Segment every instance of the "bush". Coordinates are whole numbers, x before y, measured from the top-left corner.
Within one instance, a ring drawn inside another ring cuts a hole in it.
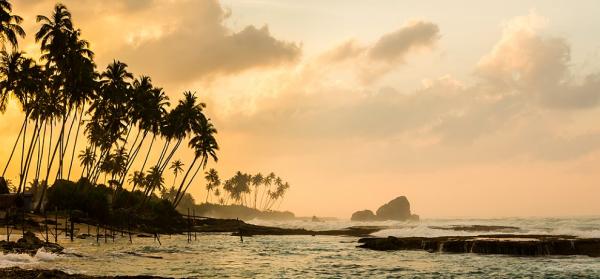
[[[149,232],[176,232],[181,230],[185,225],[183,218],[167,200],[163,200],[153,196],[148,200],[141,191],[130,192],[122,189],[115,191],[103,185],[94,186],[86,178],[76,182],[65,180],[58,180],[52,187],[48,188],[48,199],[47,208],[51,210],[57,208],[58,210],[79,211],[85,216],[91,219],[123,228],[130,227],[136,227]]]

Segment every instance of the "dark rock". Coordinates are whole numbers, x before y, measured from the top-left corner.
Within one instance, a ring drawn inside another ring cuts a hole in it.
[[[0,251],[7,253],[26,253],[31,255],[35,255],[40,248],[44,248],[46,251],[56,253],[61,252],[64,248],[57,244],[51,243],[47,243],[43,241],[36,237],[34,233],[27,231],[22,238],[14,242],[0,241]]]
[[[0,177],[0,194],[9,194],[10,192],[7,181],[6,180],[4,177]]]
[[[232,219],[223,219],[203,218],[194,221],[194,231],[208,233],[217,233],[228,232],[239,236],[241,233],[243,236],[262,235],[325,235],[348,236],[364,237],[381,230],[383,227],[351,227],[343,229],[322,231],[316,231],[297,228],[283,228],[255,225],[246,223],[240,220]]]
[[[357,247],[381,251],[398,250],[424,250],[430,252],[467,253],[490,254],[498,254],[518,256],[583,255],[595,257],[600,257],[600,238],[581,239],[572,236],[556,235],[519,235],[506,234],[502,235],[460,236],[426,238],[427,237],[413,237],[397,238],[392,236],[385,238],[363,238],[358,241],[363,244]]]
[[[377,218],[384,220],[397,220],[402,221],[411,219],[410,205],[408,199],[404,196],[400,196],[380,207],[376,212]]]
[[[375,221],[377,220],[377,216],[370,210],[361,210],[363,211],[358,211],[352,214],[351,219],[351,221]]]
[[[170,278],[168,277],[162,277],[142,275],[136,276],[93,276],[78,274],[69,274],[62,271],[56,270],[37,270],[23,269],[16,267],[6,268],[0,269],[0,278],[9,279],[27,279],[50,278],[56,278],[60,279],[64,278],[75,279],[83,279],[100,278],[104,279],[123,278],[147,279],[162,278]]]

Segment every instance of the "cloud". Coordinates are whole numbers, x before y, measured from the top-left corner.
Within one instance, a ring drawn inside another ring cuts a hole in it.
[[[362,45],[358,42],[354,40],[350,40],[343,43],[324,53],[321,57],[324,63],[349,63],[354,67],[355,75],[362,80],[364,84],[370,84],[375,82],[404,63],[408,56],[423,50],[428,50],[434,47],[440,37],[439,28],[436,24],[425,21],[409,21],[400,28],[392,32],[382,35],[376,42],[369,45]]]
[[[114,59],[119,59],[129,64],[132,69],[140,74],[151,75],[155,81],[177,84],[187,83],[197,80],[212,79],[219,76],[236,74],[250,69],[275,67],[296,61],[301,56],[301,44],[280,40],[271,33],[268,26],[256,27],[252,25],[242,26],[238,31],[226,26],[232,12],[223,8],[218,0],[204,0],[200,1],[186,0],[164,1],[140,0],[95,1],[89,0],[67,0],[63,2],[72,12],[76,26],[82,29],[84,38],[90,41],[101,70]],[[28,34],[33,34],[40,27],[35,24],[35,14],[47,14],[51,12],[54,1],[28,1],[18,5],[16,10],[27,15]],[[39,48],[29,38],[31,49]]]
[[[527,16],[516,18],[505,24],[502,38],[494,47],[491,53],[482,58],[476,68],[476,74],[484,80],[484,82],[501,93],[510,94],[516,93],[527,95],[544,106],[559,109],[579,109],[595,107],[600,99],[600,77],[597,73],[583,77],[582,81],[577,82],[570,72],[570,46],[565,39],[557,37],[549,37],[540,35],[540,31],[545,25],[547,21],[534,13]]]
[[[430,48],[439,38],[439,30],[438,26],[430,22],[414,21],[415,22],[410,22],[400,29],[391,33],[384,35],[370,48],[368,54],[371,59],[377,61],[384,61],[388,63],[404,59],[404,56],[411,51],[422,48]]]
[[[592,128],[579,111],[597,107],[598,74],[589,75],[576,82],[577,77],[570,73],[570,45],[565,39],[543,35],[542,29],[546,20],[534,14],[512,20],[505,25],[502,36],[488,54],[483,55],[478,64],[474,65],[474,82],[464,82],[450,76],[423,80],[422,86],[414,90],[403,90],[388,86],[361,82],[355,78],[364,68],[372,67],[379,58],[386,63],[402,63],[408,54],[421,47],[430,47],[437,39],[437,25],[423,23],[406,27],[383,36],[373,45],[362,45],[352,39],[324,53],[316,59],[279,76],[266,86],[277,84],[277,93],[253,98],[253,111],[239,111],[219,116],[218,120],[225,130],[233,130],[251,137],[269,134],[269,141],[301,141],[308,145],[298,149],[316,153],[325,151],[317,146],[311,148],[315,142],[333,141],[344,147],[352,146],[349,142],[356,143],[359,149],[365,145],[385,146],[377,158],[382,161],[398,163],[417,162],[432,165],[448,162],[477,162],[515,158],[528,158],[538,160],[568,160],[582,156],[600,148],[600,142],[595,141],[600,129]],[[280,151],[291,148],[289,142]],[[393,51],[387,48],[392,45],[397,46]],[[233,107],[243,107],[239,102]],[[430,34],[420,36],[406,34]]]

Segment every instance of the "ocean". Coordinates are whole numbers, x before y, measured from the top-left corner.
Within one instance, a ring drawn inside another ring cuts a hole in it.
[[[24,268],[58,269],[71,273],[94,275],[155,275],[171,277],[212,278],[440,278],[600,278],[600,258],[581,256],[521,257],[491,255],[432,253],[421,251],[399,251],[383,252],[356,248],[358,237],[324,236],[262,236],[244,237],[244,243],[240,242],[240,238],[224,234],[198,234],[196,239],[188,244],[186,235],[161,236],[161,246],[153,238],[134,238],[131,245],[127,236],[117,236],[113,243],[110,238],[106,244],[101,238],[99,245],[95,239],[76,239],[73,243],[62,235],[58,242],[66,248],[65,253],[60,255],[52,254],[41,250],[34,256],[19,254],[0,255],[0,267],[18,266]],[[339,220],[322,222],[300,221],[277,221],[251,220],[254,224],[319,230],[344,228],[350,226],[388,226],[392,228],[377,232],[373,236],[441,236],[490,234],[505,233],[505,231],[471,232],[446,230],[431,228],[455,225],[495,225],[519,227],[518,234],[558,234],[600,238],[600,217],[580,218],[509,218],[487,219],[424,219],[419,222],[354,222]]]

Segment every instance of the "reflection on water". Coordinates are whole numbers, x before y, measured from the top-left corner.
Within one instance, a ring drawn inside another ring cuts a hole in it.
[[[357,238],[328,236],[258,236],[245,238],[243,243],[228,234],[198,235],[198,240],[188,244],[185,236],[162,236],[162,247],[149,238],[137,238],[129,245],[127,237],[117,237],[114,242],[96,244],[95,239],[77,240],[72,243],[64,239],[62,244],[67,247],[66,254],[58,256],[41,251],[34,257],[23,255],[0,255],[0,266],[15,266],[49,268],[58,268],[69,272],[102,275],[143,274],[182,277],[238,277],[307,278],[316,277],[335,278],[396,277],[401,276],[416,277],[507,278],[524,276],[537,278],[552,277],[600,277],[600,259],[585,257],[551,257],[537,258],[460,254],[445,254],[414,251],[377,252],[355,248]],[[430,225],[481,224],[512,225],[522,227],[525,233],[544,228],[552,232],[569,230],[581,234],[598,234],[600,223],[598,219],[567,220],[563,219],[520,219],[464,220],[425,220],[420,223],[387,223],[397,227],[377,234],[413,234],[417,233],[454,235],[458,232],[425,229]],[[300,226],[315,229],[325,229],[338,228],[357,224],[344,221],[336,221],[313,224],[309,222],[295,221],[276,225],[292,227]],[[254,223],[273,224],[255,219]],[[362,225],[384,225],[371,223]]]

